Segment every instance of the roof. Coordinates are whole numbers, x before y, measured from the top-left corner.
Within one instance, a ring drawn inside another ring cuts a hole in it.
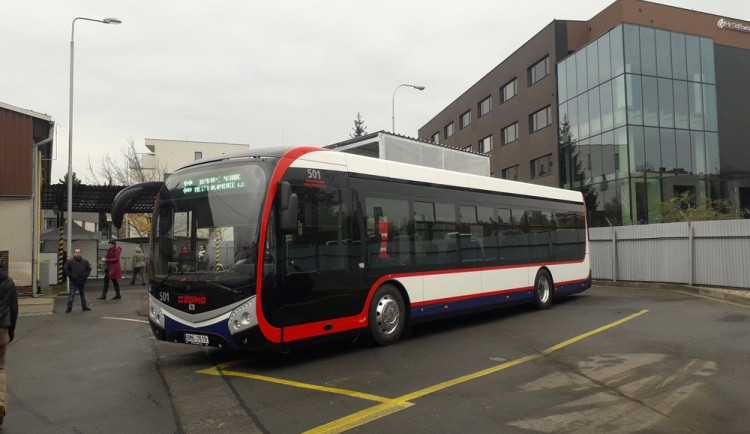
[[[48,115],[17,107],[11,105],[6,103],[0,102],[0,108],[2,108],[19,113],[32,117],[40,119],[48,122],[52,122],[52,117]]]
[[[73,195],[72,212],[85,212],[108,213],[111,211],[112,203],[115,195],[125,188],[124,186],[73,185]],[[67,210],[67,184],[57,184],[42,187],[41,202],[42,209],[51,209],[57,211],[63,211]],[[154,194],[140,197],[128,207],[128,212],[133,213],[152,213],[156,195]]]

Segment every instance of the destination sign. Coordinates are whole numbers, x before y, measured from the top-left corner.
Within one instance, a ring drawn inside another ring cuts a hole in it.
[[[211,176],[207,176],[183,180],[182,194],[189,195],[210,192],[222,192],[242,189],[248,186],[241,173],[232,173],[230,174]]]

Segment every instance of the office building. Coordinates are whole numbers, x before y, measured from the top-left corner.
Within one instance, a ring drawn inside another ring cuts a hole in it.
[[[490,154],[492,176],[584,191],[592,225],[649,223],[656,221],[655,205],[685,192],[692,193],[700,204],[707,200],[726,199],[736,208],[750,208],[750,84],[747,79],[750,68],[750,21],[636,0],[618,0],[588,21],[553,21],[418,130],[420,139]]]

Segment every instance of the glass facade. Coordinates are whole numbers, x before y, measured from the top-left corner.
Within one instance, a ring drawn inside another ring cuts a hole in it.
[[[655,205],[685,191],[693,192],[699,200],[712,197],[711,183],[719,173],[719,146],[713,41],[708,38],[623,23],[563,60],[557,66],[561,185],[565,188],[582,190],[590,213],[590,224],[595,226],[629,224],[653,222],[657,218],[653,211]]]

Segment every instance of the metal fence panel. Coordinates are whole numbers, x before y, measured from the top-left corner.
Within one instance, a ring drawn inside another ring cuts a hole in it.
[[[750,288],[750,220],[702,222],[657,224],[606,228],[590,228],[589,233],[592,273],[594,279],[694,284]],[[613,239],[617,241],[613,247]]]

